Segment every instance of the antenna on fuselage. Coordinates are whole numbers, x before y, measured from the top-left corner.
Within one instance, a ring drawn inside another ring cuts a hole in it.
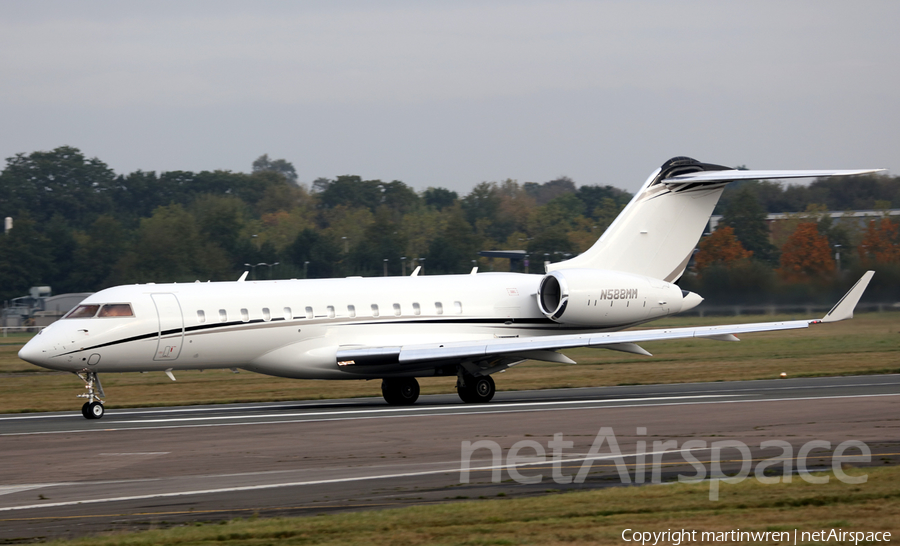
[[[240,277],[237,281],[238,282],[244,282],[247,277],[249,273],[249,271],[245,271]]]

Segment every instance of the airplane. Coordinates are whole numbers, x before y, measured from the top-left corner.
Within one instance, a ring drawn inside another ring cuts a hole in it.
[[[546,274],[472,272],[460,275],[421,275],[418,267],[410,276],[396,277],[247,281],[247,271],[238,281],[127,285],[108,288],[94,294],[29,341],[18,353],[21,359],[44,368],[74,372],[85,384],[83,415],[89,419],[103,418],[105,396],[98,374],[163,371],[174,381],[173,370],[238,369],[287,378],[331,380],[380,379],[383,397],[391,405],[412,405],[420,395],[417,377],[445,376],[456,380],[457,393],[464,403],[489,403],[496,389],[492,375],[528,360],[575,363],[559,350],[577,347],[593,347],[649,355],[639,342],[689,338],[737,341],[736,334],[791,329],[852,318],[854,308],[874,273],[868,271],[832,310],[821,319],[718,326],[632,330],[628,328],[696,307],[704,298],[677,286],[724,187],[731,181],[859,175],[877,170],[763,171],[739,170],[677,156],[654,171],[612,224],[586,252],[566,261],[545,264]]]

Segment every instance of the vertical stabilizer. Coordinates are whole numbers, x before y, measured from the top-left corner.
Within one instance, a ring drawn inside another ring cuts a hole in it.
[[[697,183],[687,181],[672,182],[673,177],[705,171],[731,171],[728,167],[703,163],[687,157],[676,157],[668,161],[659,169],[653,173],[622,212],[591,248],[573,259],[548,265],[548,270],[577,268],[605,269],[637,274],[673,282],[681,276],[727,182],[718,181]]]

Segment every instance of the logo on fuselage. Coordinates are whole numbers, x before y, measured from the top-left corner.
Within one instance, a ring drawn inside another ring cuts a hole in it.
[[[636,299],[638,296],[638,289],[607,289],[600,292],[600,299],[603,300]]]

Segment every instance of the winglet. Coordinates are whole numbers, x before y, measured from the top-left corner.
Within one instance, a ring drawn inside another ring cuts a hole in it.
[[[820,322],[834,322],[852,318],[854,309],[868,285],[875,272],[870,270],[865,273],[861,278],[827,314],[822,318]]]

